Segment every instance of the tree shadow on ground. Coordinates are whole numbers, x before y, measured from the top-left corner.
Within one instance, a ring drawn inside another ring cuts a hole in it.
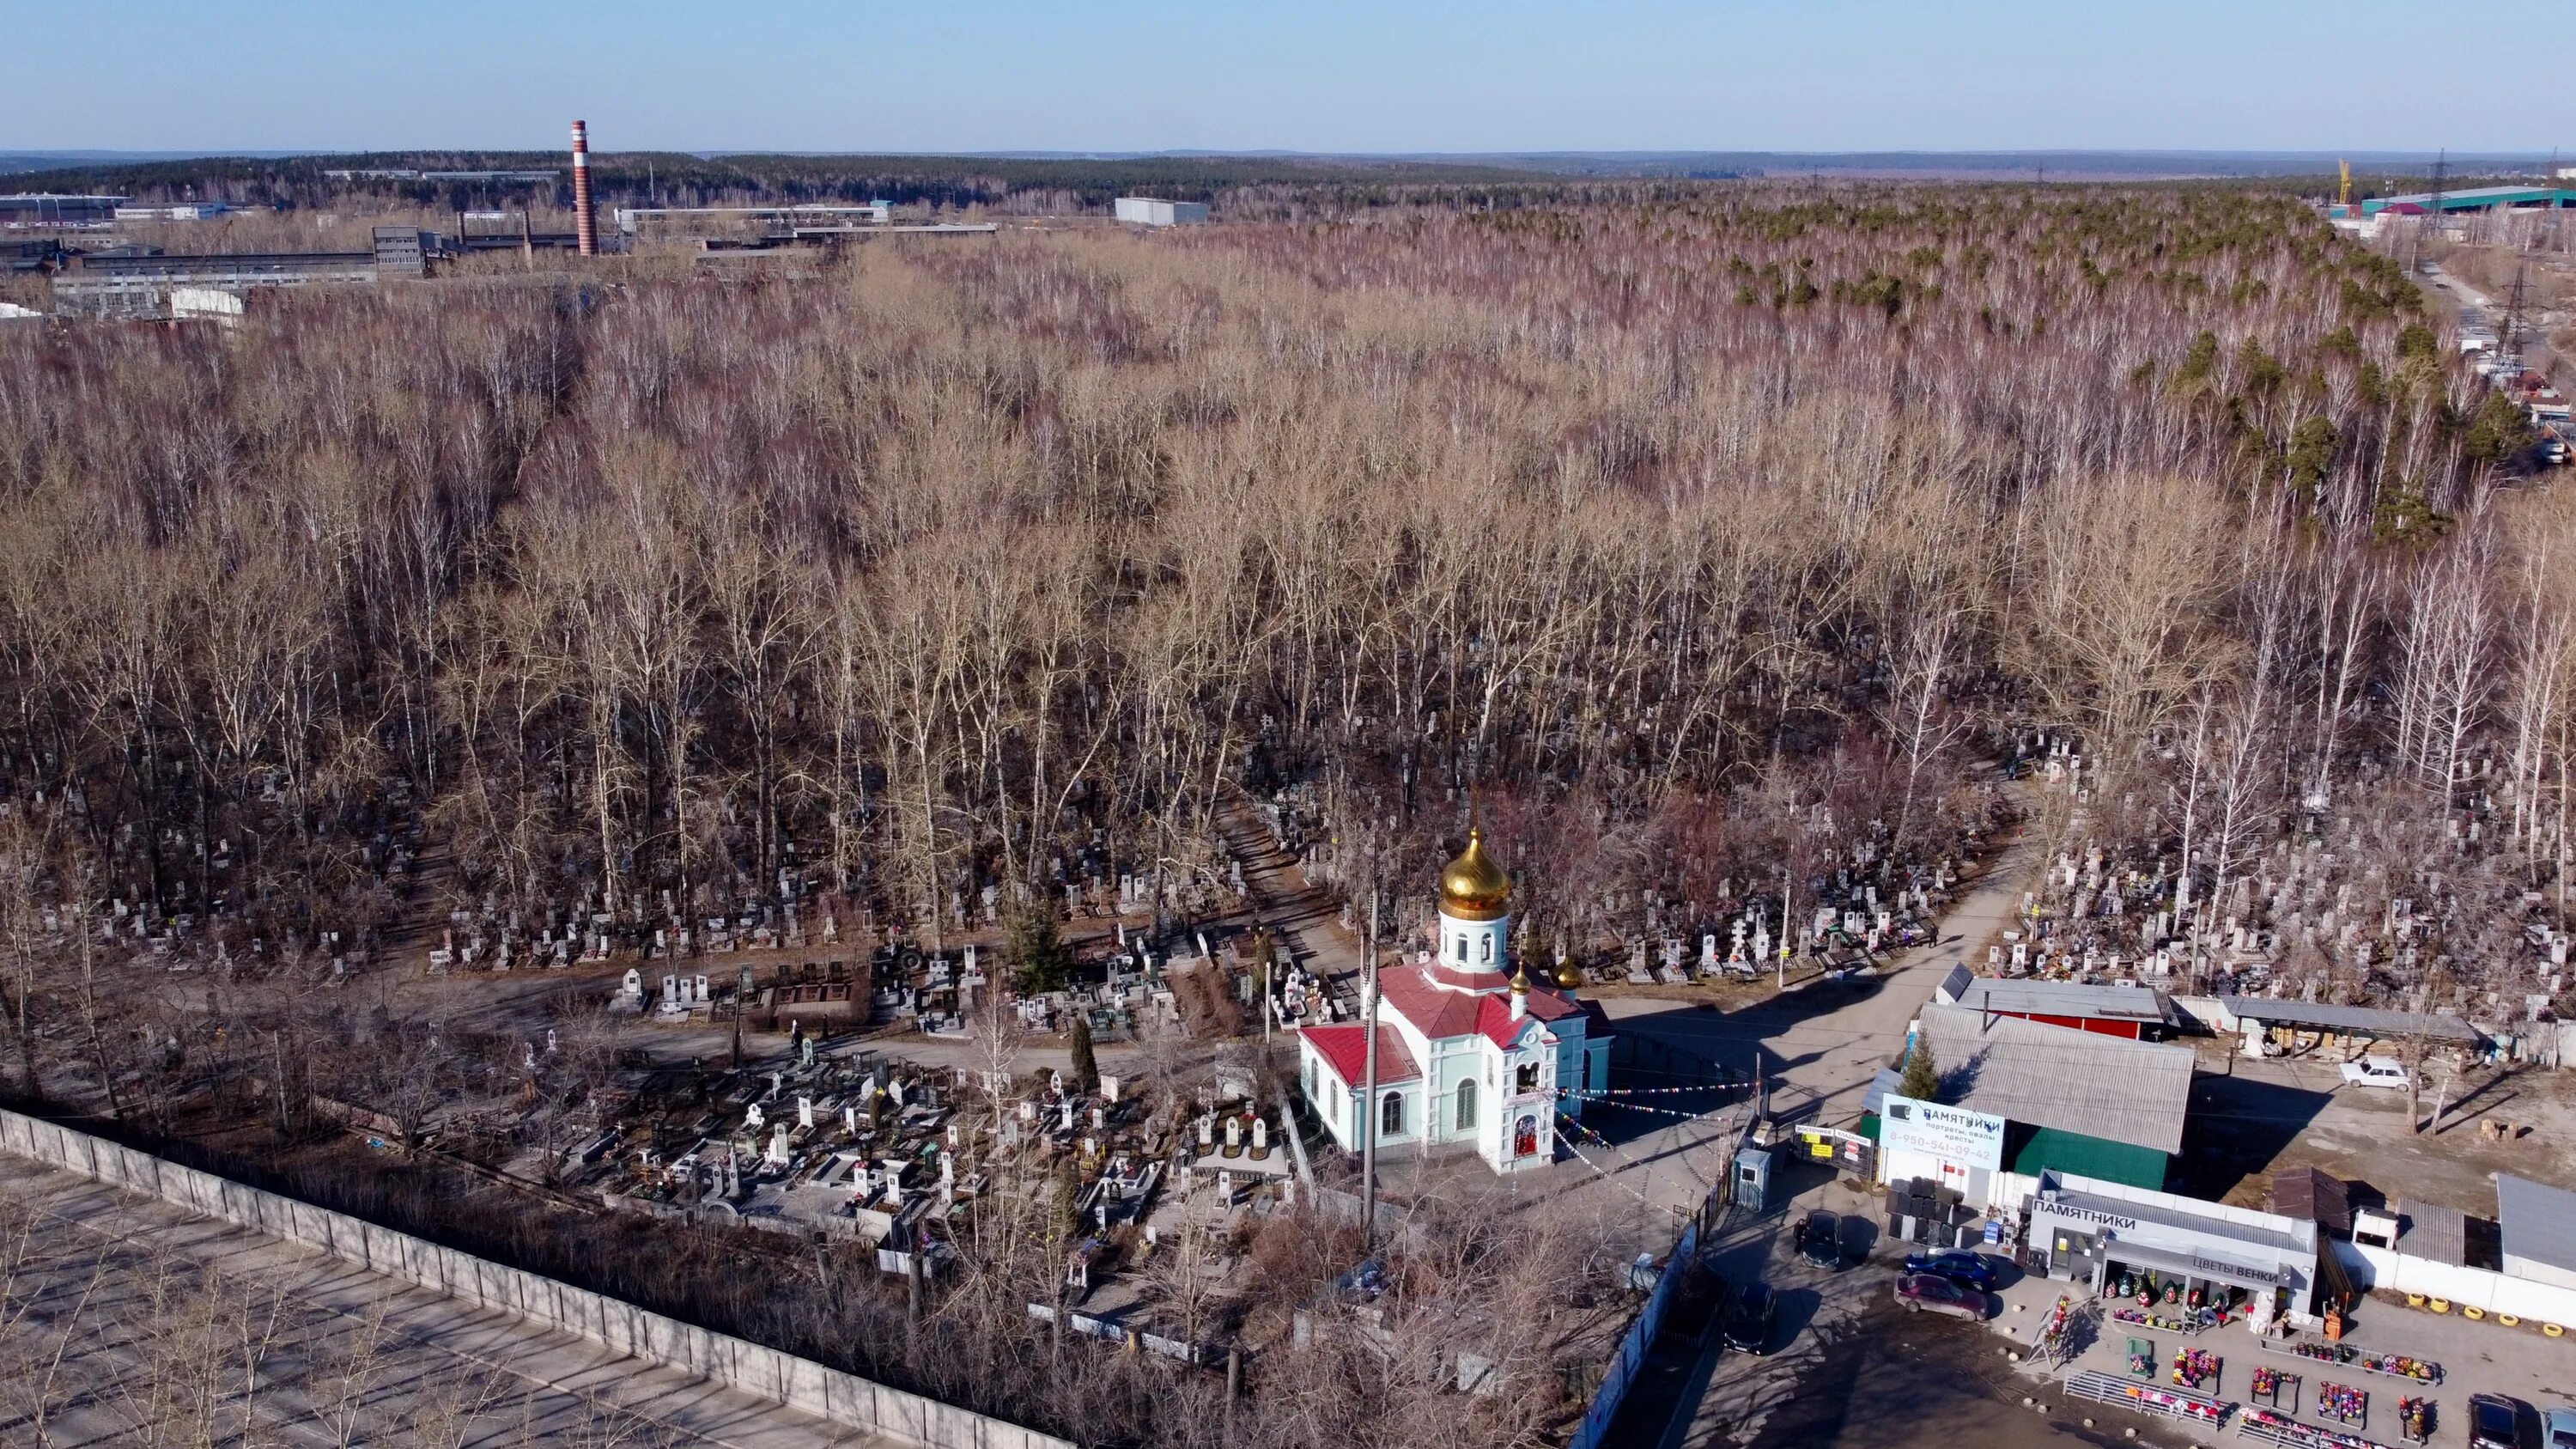
[[[2173,1165],[2167,1188],[2218,1201],[2251,1179],[2265,1174],[2331,1100],[2331,1094],[2242,1076],[2202,1074],[2195,1079],[2183,1151]]]

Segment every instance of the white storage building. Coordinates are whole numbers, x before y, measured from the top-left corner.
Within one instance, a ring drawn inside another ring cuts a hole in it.
[[[1140,197],[1122,197],[1115,200],[1115,216],[1121,222],[1152,227],[1205,224],[1209,219],[1209,209],[1206,203],[1172,201]]]

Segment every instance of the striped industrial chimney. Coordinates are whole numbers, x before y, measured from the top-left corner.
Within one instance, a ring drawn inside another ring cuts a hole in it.
[[[578,252],[584,256],[597,255],[598,246],[590,177],[586,125],[585,121],[575,120],[571,127],[574,201]]]

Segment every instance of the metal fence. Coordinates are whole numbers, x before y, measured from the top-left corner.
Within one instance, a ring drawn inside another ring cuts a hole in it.
[[[1602,1449],[1611,1424],[1637,1371],[1641,1368],[1699,1245],[1699,1223],[1695,1220],[1686,1224],[1658,1281],[1622,1341],[1603,1380],[1569,1444],[1569,1449]]]

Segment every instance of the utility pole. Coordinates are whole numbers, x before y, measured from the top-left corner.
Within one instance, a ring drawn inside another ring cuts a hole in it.
[[[1376,1172],[1378,1105],[1378,955],[1379,895],[1376,873],[1372,868],[1369,934],[1364,953],[1366,1002],[1363,1017],[1365,1036],[1364,1100],[1362,1107],[1364,1252],[1373,1251],[1375,1242]]]
[[[2438,153],[2432,173],[2428,212],[2418,231],[2418,271],[2421,266],[2425,249],[2424,241],[2427,235],[2437,231],[2443,214],[2447,153],[2446,148]]]
[[[2499,343],[2501,356],[2519,365],[2518,335],[2520,331],[2525,301],[2527,255],[2517,246],[2517,265],[2510,288],[2504,317],[2499,330]]]

